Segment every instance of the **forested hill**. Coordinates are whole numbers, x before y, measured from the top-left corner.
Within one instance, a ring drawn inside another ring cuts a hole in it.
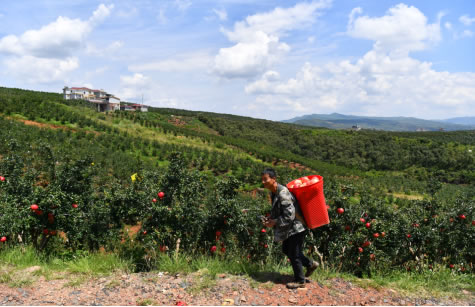
[[[5,88],[0,88],[0,116],[2,144],[0,148],[0,155],[6,152],[13,141],[19,153],[43,152],[46,147],[59,159],[73,159],[87,155],[102,163],[102,171],[124,179],[141,167],[160,167],[166,165],[170,153],[177,150],[182,152],[189,165],[214,175],[232,174],[249,186],[259,186],[258,175],[263,167],[274,165],[289,178],[300,173],[317,172],[326,176],[372,176],[378,174],[402,175],[421,181],[436,178],[442,182],[459,183],[475,183],[475,131],[433,132],[418,132],[350,131],[311,127],[231,115],[163,108],[150,108],[149,112],[139,113],[124,111],[98,113],[86,101],[65,101],[60,94]]]
[[[335,113],[330,114],[316,114],[306,115],[283,121],[284,122],[316,127],[323,127],[335,129],[349,129],[357,125],[363,129],[369,129],[391,131],[438,131],[442,129],[447,131],[466,130],[475,129],[475,122],[473,118],[467,117],[444,120],[427,120],[411,117],[374,117],[362,116],[346,115]]]

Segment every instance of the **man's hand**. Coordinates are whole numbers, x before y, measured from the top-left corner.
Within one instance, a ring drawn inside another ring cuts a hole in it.
[[[264,225],[268,227],[271,227],[275,226],[275,225],[277,221],[274,219],[269,219],[265,221],[264,224]]]

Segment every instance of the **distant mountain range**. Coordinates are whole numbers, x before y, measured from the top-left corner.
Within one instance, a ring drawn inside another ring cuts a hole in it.
[[[475,117],[457,117],[455,118],[448,119],[444,120],[440,120],[443,122],[454,124],[473,126],[475,126]]]
[[[363,116],[345,115],[336,113],[330,114],[313,114],[296,117],[282,122],[318,127],[324,127],[334,129],[350,129],[354,126],[358,126],[362,129],[371,129],[393,131],[438,131],[442,129],[446,131],[465,130],[475,130],[475,117],[460,117],[441,120],[427,120],[410,117],[373,117]]]

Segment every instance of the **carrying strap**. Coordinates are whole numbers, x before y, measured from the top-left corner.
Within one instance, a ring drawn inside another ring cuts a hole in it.
[[[299,204],[297,199],[293,193],[289,190],[290,194],[291,194],[295,211],[295,216],[304,226],[304,227],[308,228],[308,227],[304,218]],[[271,194],[272,205],[274,206],[275,200],[276,202],[277,195],[279,192],[279,188],[280,188],[279,186],[276,194],[272,193]]]
[[[307,228],[308,228],[306,222],[304,218],[299,204],[298,201],[293,193],[289,191],[291,193],[293,200],[293,202],[295,210],[295,217]]]

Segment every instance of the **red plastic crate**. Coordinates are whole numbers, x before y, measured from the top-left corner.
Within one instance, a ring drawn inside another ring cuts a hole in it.
[[[296,187],[295,181],[300,180],[302,181],[304,177],[293,180],[287,184],[287,188],[294,194],[298,201],[306,222],[308,228],[313,229],[330,223],[328,212],[328,207],[325,201],[323,187],[323,177],[316,175],[305,176],[311,181],[314,178],[318,178],[318,183],[309,184],[304,187]],[[291,186],[294,186],[292,189]]]

